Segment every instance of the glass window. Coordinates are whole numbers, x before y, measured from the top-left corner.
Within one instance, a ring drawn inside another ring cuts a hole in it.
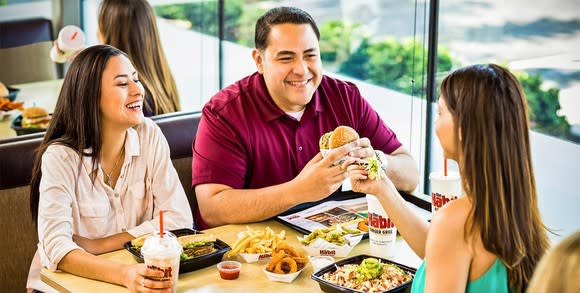
[[[527,96],[532,129],[531,133],[532,155],[541,213],[546,224],[564,236],[580,228],[580,223],[576,214],[580,202],[576,184],[580,170],[580,73],[580,55],[577,49],[580,45],[580,25],[576,0],[557,0],[549,2],[533,1],[502,1],[488,0],[473,2],[445,0],[440,3],[439,30],[439,43],[452,57],[451,62],[455,67],[477,63],[496,63],[506,66],[515,72],[523,86]],[[432,155],[433,160],[441,160],[442,156],[438,142],[434,136]],[[439,75],[446,75],[450,69],[439,64]]]

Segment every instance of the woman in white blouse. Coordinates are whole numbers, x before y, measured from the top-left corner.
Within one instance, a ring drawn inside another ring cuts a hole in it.
[[[81,51],[71,64],[65,77],[52,119],[36,158],[31,185],[31,208],[33,216],[38,219],[38,249],[31,266],[27,288],[41,291],[53,291],[40,281],[39,272],[42,266],[52,270],[60,270],[88,278],[100,280],[125,286],[134,292],[142,292],[151,289],[166,289],[157,292],[171,291],[172,281],[156,281],[146,278],[158,276],[161,272],[148,269],[144,264],[128,265],[98,258],[94,255],[121,249],[124,243],[141,235],[158,230],[158,212],[164,210],[165,229],[192,228],[193,221],[187,198],[171,161],[167,142],[158,126],[142,114],[144,89],[138,78],[138,74],[125,53],[109,45],[96,45]]]

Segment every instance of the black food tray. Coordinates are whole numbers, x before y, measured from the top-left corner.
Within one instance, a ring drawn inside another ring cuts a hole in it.
[[[222,241],[217,238],[214,244],[215,251],[209,254],[204,255],[180,262],[179,271],[180,274],[197,270],[219,263],[222,259],[224,254],[232,248],[229,245]],[[138,262],[144,262],[143,257],[139,251],[133,248],[130,240],[124,244],[124,248],[129,251]],[[177,237],[194,234],[201,234],[204,233],[196,230],[188,229],[179,229],[170,231]]]
[[[311,275],[311,278],[319,283],[321,290],[328,293],[344,293],[342,292],[357,293],[361,291],[343,287],[332,283],[325,280],[321,277],[326,273],[328,273],[336,271],[338,265],[339,266],[350,264],[360,264],[364,259],[369,258],[374,258],[379,260],[383,263],[393,264],[406,271],[414,275],[416,274],[416,269],[382,258],[374,256],[368,255],[359,255],[347,258],[346,258],[329,265],[316,272]],[[410,288],[413,279],[399,286],[386,291],[381,291],[382,293],[389,292],[402,292]]]
[[[12,121],[11,128],[15,130],[18,136],[19,135],[24,135],[33,133],[44,132],[48,129],[44,128],[25,128],[21,126],[22,119],[22,115],[19,115]]]

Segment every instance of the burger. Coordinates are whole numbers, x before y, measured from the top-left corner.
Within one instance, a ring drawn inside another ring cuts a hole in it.
[[[325,133],[320,139],[319,142],[320,149],[333,149],[342,146],[360,138],[357,132],[353,128],[346,126],[339,126],[333,131]]]
[[[359,134],[353,128],[346,126],[338,126],[334,131],[328,132],[321,136],[319,140],[319,146],[323,153],[327,152],[331,149],[337,148],[356,140],[360,138]],[[360,165],[364,167],[368,174],[368,178],[372,180],[377,180],[381,178],[381,165],[377,158],[374,156],[356,162]],[[338,163],[342,163],[342,159]]]
[[[201,256],[212,253],[216,250],[214,246],[216,239],[215,235],[209,234],[192,234],[194,235],[189,235],[178,237],[179,242],[183,248],[183,252],[181,258],[182,260],[186,260]]]
[[[22,116],[21,127],[24,128],[47,128],[50,122],[51,118],[49,114],[44,108],[38,107],[29,107],[31,108],[26,108],[21,112]]]
[[[178,242],[183,247],[183,251],[180,257],[181,261],[189,260],[190,259],[212,253],[217,250],[214,246],[216,239],[215,235],[209,234],[192,234],[178,237]],[[131,245],[133,249],[139,251],[144,244],[146,238],[152,234],[146,234],[132,240],[131,241]]]

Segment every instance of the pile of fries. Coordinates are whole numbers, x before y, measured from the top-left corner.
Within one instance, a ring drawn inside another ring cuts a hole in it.
[[[300,253],[286,242],[285,241],[278,243],[272,255],[272,258],[266,267],[267,271],[278,274],[291,274],[301,270],[308,262],[308,257]]]
[[[268,226],[263,232],[262,230],[256,231],[246,226],[246,231],[244,231],[242,236],[235,242],[231,250],[226,255],[227,258],[239,253],[262,254],[267,253],[271,253],[280,241],[284,240],[286,232],[282,230],[277,234]]]
[[[0,110],[5,111],[10,111],[16,109],[22,110],[23,108],[23,102],[12,102],[8,99],[3,97],[0,97]]]

